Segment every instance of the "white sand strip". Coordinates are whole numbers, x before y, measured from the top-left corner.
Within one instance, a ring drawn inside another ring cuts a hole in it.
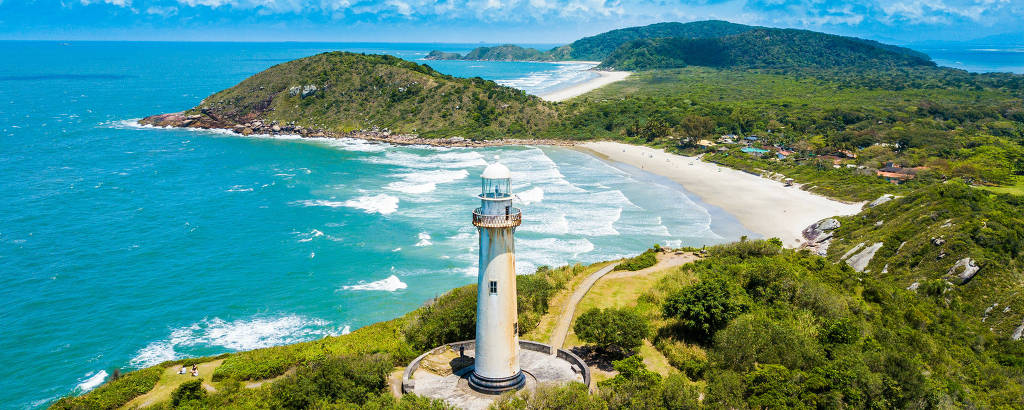
[[[803,243],[802,230],[818,220],[833,216],[858,214],[865,203],[845,203],[805,191],[796,186],[787,187],[782,183],[711,163],[704,162],[697,158],[667,153],[663,150],[612,142],[592,142],[579,145],[610,160],[631,165],[649,172],[672,179],[706,203],[720,208],[733,216],[747,229],[768,237],[780,237],[786,247],[796,247]]]
[[[624,71],[595,71],[599,76],[587,81],[564,88],[552,91],[538,96],[545,100],[555,102],[562,101],[585,93],[609,84],[626,79],[632,73]]]

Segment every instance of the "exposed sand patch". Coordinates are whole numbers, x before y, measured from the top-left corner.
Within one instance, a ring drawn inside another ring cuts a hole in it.
[[[564,88],[540,95],[538,96],[545,100],[555,102],[566,100],[580,95],[609,84],[626,79],[632,73],[624,71],[594,71],[600,75],[593,79]]]

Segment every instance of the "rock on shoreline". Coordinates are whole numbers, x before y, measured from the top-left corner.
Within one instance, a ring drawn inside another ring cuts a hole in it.
[[[424,145],[446,147],[480,147],[518,145],[534,145],[573,146],[577,144],[573,141],[546,139],[509,139],[475,140],[462,137],[426,138],[413,134],[394,134],[390,130],[377,128],[340,133],[318,128],[305,127],[292,123],[280,124],[276,121],[264,121],[257,118],[241,124],[226,119],[218,118],[208,113],[198,114],[189,114],[185,112],[159,114],[139,119],[138,124],[161,127],[229,130],[241,135],[296,135],[306,138],[353,138],[399,145]]]

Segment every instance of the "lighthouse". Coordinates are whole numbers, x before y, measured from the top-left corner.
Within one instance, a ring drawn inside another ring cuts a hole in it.
[[[482,205],[473,212],[473,225],[479,229],[479,254],[478,294],[474,369],[468,380],[469,386],[480,392],[495,394],[522,387],[526,380],[520,367],[519,356],[514,231],[521,222],[521,211],[513,207],[510,189],[510,170],[497,162],[486,167],[482,175],[480,199]]]

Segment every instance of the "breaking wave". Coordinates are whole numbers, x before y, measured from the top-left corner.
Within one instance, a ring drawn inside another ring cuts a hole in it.
[[[104,370],[99,370],[101,371],[87,373],[84,377],[84,379],[77,384],[76,389],[82,392],[87,392],[97,387],[103,383],[106,379],[108,377],[108,373]]]
[[[403,282],[395,275],[392,275],[385,279],[368,283],[343,286],[343,290],[374,291],[384,291],[393,292],[398,290],[407,288],[407,284]]]
[[[264,317],[227,321],[219,318],[205,319],[189,326],[172,329],[168,338],[151,343],[139,350],[130,363],[133,367],[147,367],[166,361],[190,356],[180,351],[198,347],[217,347],[234,351],[249,350],[304,341],[336,334],[329,327],[329,322],[319,319],[312,319],[296,315],[287,315],[276,317]]]

